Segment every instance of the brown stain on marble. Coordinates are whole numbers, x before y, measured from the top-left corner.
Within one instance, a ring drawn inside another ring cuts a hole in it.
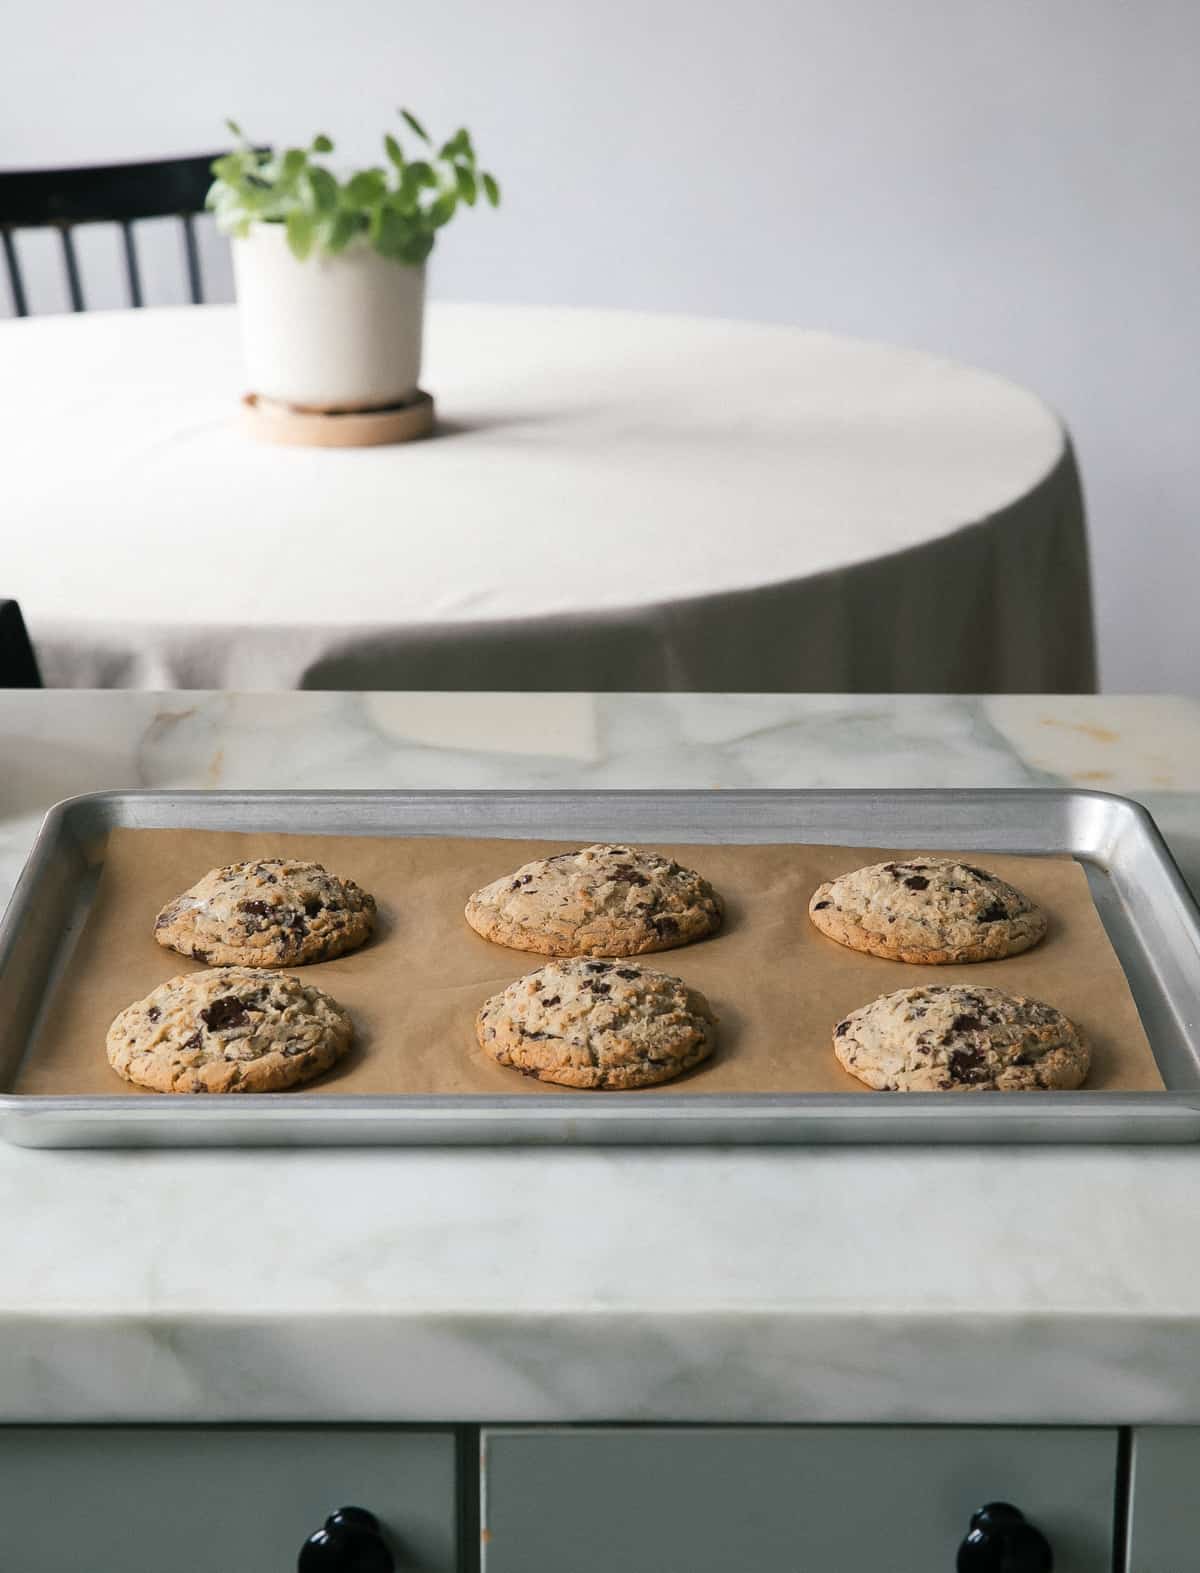
[[[1074,723],[1062,721],[1051,717],[1040,717],[1040,724],[1047,727],[1053,727],[1077,733],[1087,737],[1094,741],[1104,743],[1114,743],[1120,741],[1120,734],[1113,729],[1082,723]]]
[[[161,710],[157,711],[145,734],[145,742],[156,742],[176,724],[196,714],[195,706],[179,711]]]

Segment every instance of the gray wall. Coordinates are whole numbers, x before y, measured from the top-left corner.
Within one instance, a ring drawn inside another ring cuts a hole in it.
[[[458,0],[211,0],[208,4],[11,0],[0,46],[0,164],[83,161],[201,150],[220,142],[227,112],[264,140],[296,139],[326,128],[349,156],[368,156],[396,101],[407,101],[440,130],[466,121],[507,187],[502,214],[461,220],[435,258],[434,291],[444,298],[613,305],[787,321],[919,345],[996,370],[1037,389],[1066,415],[1077,441],[1090,503],[1105,687],[1200,692],[1196,532],[1200,202],[1199,5],[1193,0]],[[49,254],[28,247],[42,308],[62,301]],[[154,298],[170,299],[174,236],[155,236]],[[93,237],[98,260],[116,257],[113,237]],[[114,275],[100,301],[121,302]]]

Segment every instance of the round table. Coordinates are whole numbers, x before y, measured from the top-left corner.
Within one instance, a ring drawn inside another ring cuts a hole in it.
[[[773,691],[1081,691],[1095,686],[1083,503],[1064,427],[1036,397],[1000,379],[920,353],[783,327],[603,311],[442,305],[430,308],[424,385],[436,396],[442,424],[434,439],[396,447],[344,450],[267,446],[243,431],[237,318],[229,307],[121,311],[0,323],[1,522],[0,593],[20,601],[49,685],[168,688],[408,688]]]

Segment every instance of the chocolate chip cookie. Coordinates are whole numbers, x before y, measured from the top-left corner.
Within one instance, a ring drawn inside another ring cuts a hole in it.
[[[1074,1024],[1052,1006],[982,985],[921,986],[888,994],[855,1011],[836,1025],[833,1051],[845,1070],[878,1091],[994,1090],[1069,1090],[1081,1086],[1088,1072],[1091,1053]]]
[[[108,1061],[125,1080],[161,1093],[262,1093],[278,1091],[319,1076],[346,1053],[354,1032],[348,1014],[325,992],[286,974],[236,967],[223,967],[174,977],[122,1011],[111,1024],[106,1041]]]
[[[812,922],[828,937],[852,949],[910,963],[936,964],[976,962],[1012,956],[1030,948],[1043,938],[1047,925],[1045,914],[1019,890],[983,868],[951,858],[920,856],[861,868],[818,887],[808,906]]]
[[[154,923],[157,943],[200,961],[225,966],[271,967],[300,965],[331,959],[361,946],[374,930],[376,900],[352,881],[331,875],[318,863],[280,859],[260,859],[215,869],[163,908]]]
[[[627,1090],[670,1081],[707,1058],[714,1049],[716,1019],[704,996],[675,977],[637,965],[576,958],[551,962],[487,1001],[476,1018],[477,1036],[483,1051],[499,1063],[541,1080],[581,1089]]]
[[[620,845],[596,844],[524,865],[472,894],[464,912],[468,923],[485,938],[508,947],[550,955],[622,957],[679,947],[713,933],[720,925],[724,908],[720,897],[701,875],[653,852]]]

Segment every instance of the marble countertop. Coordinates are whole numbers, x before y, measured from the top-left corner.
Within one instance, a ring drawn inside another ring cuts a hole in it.
[[[1198,1422],[1200,1417],[1200,1153],[1184,1149],[193,1152],[38,1152],[0,1147],[0,1420],[501,1420]],[[178,694],[49,692],[0,694],[0,899],[8,894],[45,807],[73,792],[120,786],[1015,785],[1067,782],[1130,793],[1151,805],[1194,887],[1200,888],[1200,702],[1165,698],[912,698],[505,695]]]

